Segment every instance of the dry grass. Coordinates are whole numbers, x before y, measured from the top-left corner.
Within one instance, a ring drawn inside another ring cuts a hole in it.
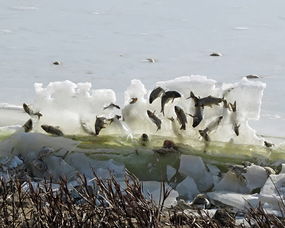
[[[195,211],[199,214],[186,214],[181,210],[177,209],[165,210],[163,205],[171,190],[166,189],[163,182],[161,188],[161,201],[158,206],[151,200],[143,195],[143,187],[140,182],[133,174],[126,172],[124,190],[111,174],[110,178],[104,180],[95,175],[94,179],[93,186],[88,185],[86,178],[79,174],[80,184],[73,188],[69,187],[67,182],[63,177],[59,182],[59,188],[55,190],[52,184],[52,180],[45,180],[44,183],[35,187],[28,181],[24,182],[15,178],[9,181],[0,178],[0,226],[3,227],[150,227],[182,227],[205,228],[234,227],[244,227],[244,224],[239,226],[235,225],[235,216],[224,209],[219,209],[212,219],[208,214],[201,210]],[[284,227],[284,220],[275,216],[266,214],[262,207],[255,209],[251,208],[245,216],[246,221],[253,227]],[[24,191],[23,185],[27,186]]]

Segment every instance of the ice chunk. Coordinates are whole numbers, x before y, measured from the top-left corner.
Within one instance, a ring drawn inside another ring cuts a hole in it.
[[[51,156],[49,157],[43,159],[43,160],[46,164],[48,168],[47,172],[54,178],[65,177],[69,180],[75,177],[77,171],[61,158],[55,156]]]
[[[60,82],[50,82],[45,89],[41,83],[35,83],[36,98],[33,106],[36,110],[40,110],[43,115],[41,119],[41,123],[47,123],[54,126],[60,126],[65,134],[74,134],[74,132],[80,132],[81,129],[80,124],[80,120],[89,121],[95,121],[97,115],[98,116],[104,114],[108,115],[108,110],[104,111],[105,106],[116,101],[116,97],[114,91],[110,89],[105,89],[91,90],[91,83],[74,83],[70,81],[64,81]]]
[[[247,188],[248,188],[250,192],[255,189],[263,187],[268,177],[266,170],[263,167],[255,165],[250,165],[252,166],[247,167],[247,172],[244,174],[242,175],[246,178]]]
[[[110,175],[113,175],[118,178],[123,178],[125,173],[125,167],[124,165],[114,161],[113,159],[102,161],[95,160],[90,158],[83,153],[73,153],[68,156],[67,156],[65,160],[68,164],[79,172],[85,175],[88,179],[94,177],[93,171],[95,172],[97,176],[104,179],[110,177]]]
[[[281,165],[281,169],[280,174],[281,174],[285,173],[285,164],[283,162]]]
[[[16,155],[20,154],[26,160],[31,160],[37,158],[38,154],[42,150],[43,146],[51,147],[55,150],[63,149],[63,151],[72,150],[75,146],[79,144],[79,142],[74,141],[70,139],[61,137],[53,137],[40,134],[36,133],[16,133],[9,138],[5,140],[0,143],[0,154],[5,155],[11,154]],[[63,147],[64,144],[64,149]]]
[[[213,165],[209,164],[206,165],[206,166],[211,174],[214,175],[218,176],[219,174],[220,176],[221,172],[219,168]]]
[[[18,156],[14,156],[10,157],[7,156],[0,158],[0,167],[5,171],[9,169],[12,169],[17,167],[23,164],[23,162]]]
[[[161,81],[156,83],[156,86],[159,86],[167,90],[173,90],[180,91],[186,98],[190,96],[190,91],[192,91],[195,95],[203,97],[206,96],[213,94],[211,95],[217,95],[212,93],[214,93],[214,90],[216,81],[211,79],[209,79],[205,76],[195,75],[191,75],[193,76],[186,76],[178,77],[172,80],[165,81]]]
[[[205,76],[194,75],[180,77],[167,81],[156,82],[156,86],[160,86],[167,91],[174,90],[182,95],[173,101],[169,102],[165,105],[165,114],[161,113],[161,98],[156,99],[152,104],[149,104],[146,95],[150,94],[140,80],[132,80],[130,85],[125,92],[125,106],[120,109],[104,108],[112,103],[116,102],[116,95],[114,91],[110,89],[102,89],[92,90],[92,86],[90,82],[76,83],[67,80],[63,81],[51,82],[46,86],[40,83],[34,83],[36,95],[34,102],[31,106],[35,112],[39,111],[44,115],[38,120],[34,120],[34,131],[44,133],[40,126],[44,124],[55,126],[59,126],[65,135],[70,135],[85,134],[81,124],[83,123],[94,132],[94,125],[97,116],[104,117],[111,120],[115,115],[122,116],[123,120],[109,121],[105,124],[105,128],[100,133],[100,135],[123,135],[126,137],[144,133],[165,136],[177,137],[187,143],[187,139],[201,140],[199,130],[205,129],[211,121],[219,116],[223,115],[223,118],[218,127],[209,134],[211,141],[233,142],[239,144],[263,144],[263,139],[256,136],[256,132],[249,126],[248,121],[259,118],[262,97],[265,84],[261,82],[243,79],[239,82],[228,84],[218,83],[214,80],[206,78]],[[211,106],[206,106],[203,110],[203,117],[201,123],[195,128],[192,127],[192,117],[186,115],[188,123],[185,130],[181,130],[173,107],[178,106],[183,109],[185,113],[193,115],[195,112],[195,107],[193,99],[188,99],[191,91],[200,98],[211,96],[225,99],[230,103],[236,102],[237,106],[236,112],[231,111],[223,106],[222,102]],[[21,125],[30,117],[19,107],[10,107],[9,111],[11,120],[6,122]],[[147,114],[148,109],[152,112],[161,120],[161,129],[157,131],[157,127],[152,121]],[[239,126],[239,133],[234,132],[234,126]]]
[[[221,179],[221,172],[219,168],[213,165],[209,164],[207,164],[207,166],[209,170],[209,171],[212,175],[213,177],[213,181],[215,187],[219,182]]]
[[[211,174],[207,169],[201,157],[189,155],[181,155],[180,163],[179,172],[180,173],[186,176],[192,177],[195,181],[200,191],[206,191],[210,189],[213,185],[213,178]]]
[[[153,181],[144,181],[143,184],[143,192],[145,196],[146,197],[152,199],[157,205],[162,199],[161,190],[162,184],[161,182]],[[178,192],[172,189],[169,196],[166,200],[164,205],[167,209],[168,208],[177,204],[176,198],[179,196]],[[165,185],[165,189],[171,189],[171,187],[166,184]]]
[[[270,175],[270,176],[265,183],[260,193],[260,198],[261,202],[266,203],[267,203],[268,207],[275,210],[279,210],[280,209],[280,205],[283,205],[285,201],[285,178],[285,174],[280,174],[276,175]]]
[[[21,159],[20,160],[18,156],[15,156],[10,160],[8,168],[16,168],[18,166],[23,164],[23,161]]]
[[[125,92],[125,105],[129,104],[132,98],[137,98],[138,101],[146,101],[144,97],[147,93],[147,91],[143,83],[139,80],[134,79],[132,80],[130,85]]]
[[[167,166],[167,171],[166,169],[167,175],[167,180],[170,181],[172,177],[176,174],[177,170],[174,168],[168,165]]]
[[[245,179],[241,178],[243,177],[240,178],[230,171],[228,171],[224,176],[220,182],[215,186],[215,190],[218,191],[226,191],[240,193],[249,193],[249,189],[247,188]]]
[[[70,153],[65,159],[66,162],[72,167],[79,172],[83,174],[88,178],[90,178],[94,176],[93,173],[93,169],[96,170],[94,169],[98,168],[96,161],[88,157],[83,153]]]
[[[208,196],[211,200],[216,201],[225,205],[230,206],[234,208],[236,208],[240,210],[244,210],[248,208],[255,207],[257,207],[259,203],[259,199],[257,195],[241,194],[224,191],[214,191],[216,192],[211,192],[207,193]]]
[[[176,190],[177,190],[180,196],[187,198],[187,200],[193,200],[196,195],[200,193],[194,180],[190,177],[186,177],[183,181],[176,186]]]
[[[110,176],[110,174],[115,176],[116,178],[123,179],[125,172],[125,166],[122,164],[118,163],[111,159],[107,161],[99,161],[98,164],[97,168],[95,169],[96,175],[97,175],[101,178],[109,178]]]
[[[226,173],[223,178],[215,187],[216,190],[222,190],[235,192],[240,193],[249,193],[253,191],[254,189],[261,188],[264,184],[267,179],[268,175],[266,171],[263,167],[252,164],[252,165],[249,166],[245,168],[239,168],[244,170],[243,172],[238,170],[237,171],[231,170]]]

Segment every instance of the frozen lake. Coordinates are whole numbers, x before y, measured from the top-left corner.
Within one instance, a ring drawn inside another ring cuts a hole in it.
[[[118,1],[114,0],[106,1],[87,0],[83,2],[68,0],[28,0],[24,1],[16,0],[0,1],[0,99],[0,103],[20,104],[33,101],[34,93],[33,82],[42,82],[46,85],[50,81],[70,80],[76,82],[92,82],[94,88],[110,88],[116,90],[120,103],[123,98],[123,92],[133,78],[140,79],[150,90],[156,81],[172,79],[178,76],[196,74],[204,75],[221,82],[234,82],[249,74],[256,74],[264,77],[260,79],[267,84],[263,99],[261,120],[251,123],[259,133],[274,136],[284,136],[285,122],[285,107],[284,103],[285,69],[284,59],[285,45],[285,4],[284,0],[268,1],[264,0],[238,1],[234,0],[180,1],[161,0],[151,1],[133,0]],[[220,57],[208,56],[213,52],[219,52],[224,55]],[[153,57],[158,62],[152,63],[143,60]],[[58,66],[52,65],[55,60],[63,63]]]

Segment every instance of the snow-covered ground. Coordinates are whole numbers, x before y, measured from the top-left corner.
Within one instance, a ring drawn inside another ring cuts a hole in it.
[[[87,0],[83,1],[67,0],[0,0],[0,103],[20,104],[33,101],[34,95],[33,82],[43,82],[46,86],[48,82],[68,79],[75,82],[92,82],[94,88],[110,88],[117,91],[119,102],[123,103],[123,93],[133,78],[140,79],[148,88],[152,88],[157,81],[171,79],[183,75],[198,74],[207,76],[221,82],[239,81],[244,75],[255,74],[263,76],[261,80],[267,84],[264,94],[260,121],[250,123],[260,134],[284,136],[283,130],[285,126],[285,107],[283,99],[285,93],[283,89],[285,70],[284,60],[285,16],[284,10],[285,4],[283,0],[270,1],[262,0],[219,0],[193,1],[185,0],[179,1],[161,0],[149,1],[145,0],[103,1]],[[220,57],[208,56],[213,52],[219,52],[224,55]],[[152,63],[143,60],[153,58],[158,62]],[[53,65],[53,61],[61,61],[61,65]]]

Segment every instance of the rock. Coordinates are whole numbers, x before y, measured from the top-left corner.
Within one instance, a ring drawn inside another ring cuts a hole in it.
[[[194,208],[201,209],[206,209],[210,208],[211,204],[206,195],[204,194],[198,194],[191,203],[190,205]]]
[[[179,195],[188,199],[188,200],[192,200],[196,195],[200,193],[195,182],[191,177],[187,177],[180,183],[176,186],[176,190],[178,191]]]
[[[181,155],[180,162],[179,173],[180,173],[186,176],[193,178],[193,179],[197,185],[199,190],[202,191],[206,191],[210,189],[213,185],[213,178],[211,174],[207,169],[203,161],[200,157],[196,156],[188,155]]]

